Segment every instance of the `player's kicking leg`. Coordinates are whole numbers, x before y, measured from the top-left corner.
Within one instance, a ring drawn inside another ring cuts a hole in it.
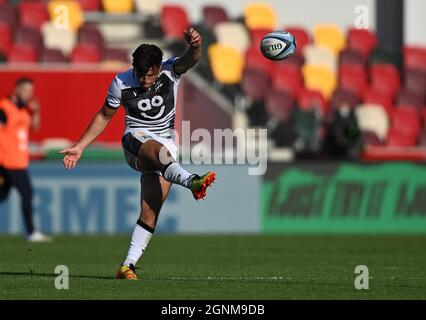
[[[171,183],[167,181],[162,177],[156,174],[144,174],[141,179],[142,196],[141,199],[141,210],[140,215],[132,235],[130,246],[125,260],[120,267],[116,275],[117,278],[122,279],[137,280],[137,276],[135,270],[136,263],[140,259],[148,244],[154,231],[156,224],[162,205],[166,199],[170,191]]]
[[[194,174],[192,174],[185,170],[179,163],[175,162],[165,147],[157,141],[153,140],[149,140],[141,145],[138,155],[138,167],[148,171],[159,171],[163,174],[164,179],[172,183],[181,185],[191,190],[194,197],[197,201],[204,198],[206,195],[206,189],[216,180],[216,174],[213,172],[208,172],[201,176]]]

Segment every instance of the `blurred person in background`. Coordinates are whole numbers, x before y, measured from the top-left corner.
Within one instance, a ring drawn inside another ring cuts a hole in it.
[[[360,158],[362,150],[362,137],[354,111],[348,104],[344,103],[336,107],[333,112],[330,120],[325,124],[326,132],[324,140],[323,149],[327,157],[331,159],[346,160],[357,160]]]
[[[40,123],[40,106],[38,102],[34,97],[34,85],[33,80],[26,78],[21,78],[16,81],[14,90],[10,96],[0,100],[0,202],[6,199],[9,194],[12,187],[15,187],[21,198],[22,211],[26,230],[26,239],[31,242],[43,242],[50,241],[51,238],[36,230],[34,226],[33,217],[33,208],[32,204],[33,196],[33,190],[28,170],[29,162],[29,136],[30,130],[38,130]]]

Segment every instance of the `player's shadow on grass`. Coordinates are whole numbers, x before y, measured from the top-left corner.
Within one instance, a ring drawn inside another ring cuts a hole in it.
[[[32,272],[0,272],[0,276],[31,276],[52,277],[56,277],[60,275],[58,274],[44,273]],[[115,280],[115,278],[110,276],[103,276],[83,275],[76,275],[70,274],[69,277],[72,278],[90,279],[105,280]]]

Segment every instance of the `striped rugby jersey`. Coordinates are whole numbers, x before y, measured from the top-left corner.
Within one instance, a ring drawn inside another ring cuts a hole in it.
[[[143,90],[137,78],[136,78],[132,68],[122,73],[118,73],[109,87],[106,102],[110,108],[117,109],[121,104],[125,109],[126,114],[125,119],[126,128],[124,134],[126,134],[132,129],[144,129],[163,137],[170,137],[174,125],[176,106],[176,100],[177,92],[180,76],[175,74],[173,70],[173,64],[177,57],[162,61],[159,75],[155,83],[147,90]]]

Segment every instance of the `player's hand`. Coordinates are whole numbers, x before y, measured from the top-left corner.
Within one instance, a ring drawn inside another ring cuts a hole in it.
[[[40,111],[40,102],[39,104],[38,100],[34,99],[32,100],[28,103],[28,107],[31,112],[36,113]]]
[[[60,154],[64,154],[63,163],[66,169],[74,169],[78,161],[81,157],[83,150],[81,147],[77,146],[72,146],[74,147],[66,148],[58,152]]]
[[[195,47],[200,47],[201,45],[201,37],[199,33],[194,29],[192,27],[188,30],[187,28],[184,32],[184,37],[186,41],[190,46]]]

